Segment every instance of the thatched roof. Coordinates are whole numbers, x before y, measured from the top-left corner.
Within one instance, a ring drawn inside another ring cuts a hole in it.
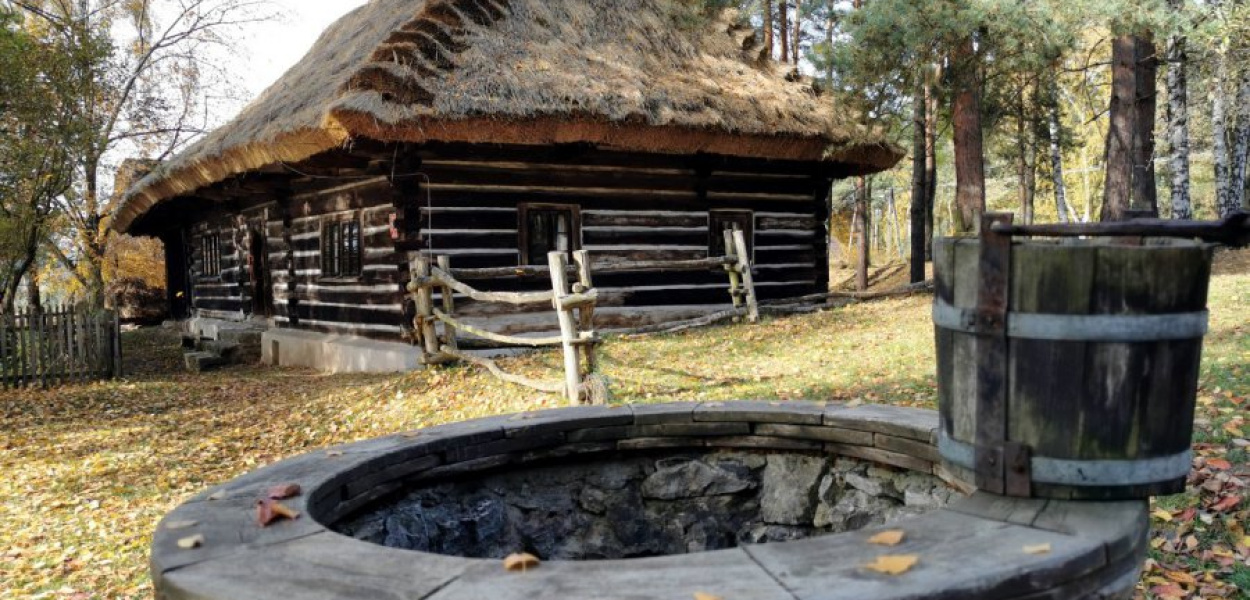
[[[381,141],[529,144],[584,142],[612,149],[683,154],[696,152],[764,158],[840,162],[865,172],[887,169],[900,158],[898,151],[833,109],[829,99],[815,97],[810,87],[790,80],[761,57],[753,32],[728,16],[710,22],[682,0],[373,0],[328,28],[307,56],[233,119],[145,178],[129,192],[112,225],[122,232],[156,203],[245,172],[281,162],[295,162],[340,146],[357,135]]]

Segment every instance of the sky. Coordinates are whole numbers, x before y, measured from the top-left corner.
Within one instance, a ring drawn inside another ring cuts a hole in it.
[[[233,70],[240,75],[245,92],[254,98],[306,54],[321,33],[337,19],[366,2],[366,0],[271,0],[281,14],[277,19],[247,26],[242,33],[240,58],[235,61]]]

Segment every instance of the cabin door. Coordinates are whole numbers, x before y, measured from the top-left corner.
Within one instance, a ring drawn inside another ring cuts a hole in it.
[[[273,290],[268,265],[269,256],[266,237],[263,233],[253,230],[250,234],[249,249],[250,277],[253,294],[253,315],[272,317],[274,313]]]

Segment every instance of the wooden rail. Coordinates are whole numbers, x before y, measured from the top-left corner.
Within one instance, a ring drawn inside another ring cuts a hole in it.
[[[121,376],[121,354],[118,315],[110,311],[92,311],[71,307],[55,307],[47,310],[19,312],[15,314],[0,314],[0,387],[9,388],[38,386],[45,387]]]
[[[600,341],[594,329],[594,314],[600,294],[593,286],[593,272],[605,273],[722,270],[727,274],[733,309],[686,322],[659,326],[658,330],[695,327],[730,318],[746,318],[753,323],[759,320],[760,306],[756,296],[749,250],[742,230],[724,231],[726,255],[695,260],[592,264],[588,251],[575,251],[572,266],[565,251],[548,253],[548,265],[481,269],[453,269],[447,256],[439,256],[435,267],[429,255],[417,255],[410,264],[411,278],[407,288],[415,305],[414,334],[425,364],[437,364],[457,360],[467,361],[484,367],[503,380],[542,391],[564,393],[571,403],[606,401],[606,383],[595,374],[598,368],[596,348]],[[515,306],[550,304],[555,309],[560,336],[526,337],[500,334],[476,327],[456,318],[454,296],[455,292],[478,302],[497,303]],[[506,373],[493,361],[461,352],[457,338],[459,332],[505,345],[536,347],[558,347],[562,348],[564,379],[561,383],[542,382]],[[552,290],[539,292],[495,292],[480,290],[462,281],[535,276],[548,276]],[[441,289],[442,309],[434,307],[433,289]]]

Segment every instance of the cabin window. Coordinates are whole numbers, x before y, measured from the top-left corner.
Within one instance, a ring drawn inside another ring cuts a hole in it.
[[[200,246],[201,275],[205,277],[219,277],[221,273],[220,235],[216,234],[202,236]]]
[[[548,252],[559,251],[569,253],[580,248],[580,215],[578,206],[570,205],[524,204],[519,207],[520,254],[524,265],[548,265]]]
[[[754,231],[754,213],[749,210],[711,210],[709,214],[709,257],[725,256],[727,252],[724,236],[724,231],[743,230],[748,248],[748,252],[753,253]]]
[[[323,277],[360,277],[362,270],[362,251],[361,228],[359,219],[337,220],[323,222],[322,230],[321,273]]]

